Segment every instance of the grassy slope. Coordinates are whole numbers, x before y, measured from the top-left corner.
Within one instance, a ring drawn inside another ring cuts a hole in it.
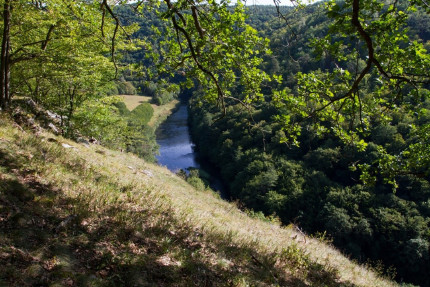
[[[333,248],[315,239],[305,238],[291,227],[281,228],[276,225],[247,217],[232,204],[221,200],[210,191],[198,192],[167,169],[147,163],[135,156],[105,149],[94,144],[88,147],[43,132],[37,137],[30,132],[21,130],[5,116],[0,114],[0,286],[239,286],[394,286],[395,284],[378,277],[373,273],[347,259]],[[75,148],[63,148],[63,142]]]
[[[152,127],[156,127],[163,121],[168,117],[178,104],[180,102],[177,100],[172,100],[172,101],[164,105],[159,106],[154,104],[151,104],[154,110],[154,114],[148,125]],[[134,95],[121,95],[127,108],[131,111],[139,105],[144,102],[149,102],[151,99],[151,97]]]

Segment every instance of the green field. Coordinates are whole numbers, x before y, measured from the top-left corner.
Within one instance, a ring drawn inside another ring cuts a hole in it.
[[[178,100],[174,100],[166,104],[160,106],[153,104],[151,104],[154,110],[153,118],[149,121],[148,125],[152,127],[156,127],[169,116],[178,104],[179,102]],[[142,103],[146,102],[150,102],[151,98],[147,96],[129,95],[119,95],[122,97],[127,108],[131,111],[135,108]]]

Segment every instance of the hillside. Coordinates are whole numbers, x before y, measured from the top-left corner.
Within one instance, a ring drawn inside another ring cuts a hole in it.
[[[181,179],[164,168],[144,161],[132,155],[106,149],[98,145],[79,144],[42,130],[35,133],[19,126],[4,114],[0,114],[0,286],[209,286],[394,286],[395,284],[350,261],[324,242],[301,234],[294,226],[281,227],[277,224],[250,217],[238,209],[235,204],[223,201],[212,191],[198,192]]]

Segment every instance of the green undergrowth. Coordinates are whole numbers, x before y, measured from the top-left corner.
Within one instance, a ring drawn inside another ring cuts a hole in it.
[[[147,163],[133,155],[109,150],[97,145],[86,146],[43,132],[36,135],[16,125],[5,115],[0,114],[0,286],[376,286],[395,286],[395,284],[352,262],[326,243],[302,234],[294,226],[280,227],[278,223],[249,216],[237,208],[235,204],[223,201],[211,190],[197,191],[182,179],[162,167]]]

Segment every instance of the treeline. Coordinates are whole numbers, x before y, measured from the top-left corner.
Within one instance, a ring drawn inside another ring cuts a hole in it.
[[[425,86],[421,88],[422,97],[414,97],[403,91],[403,99],[411,105],[419,107],[414,115],[398,105],[383,109],[383,113],[372,117],[365,139],[366,148],[346,143],[333,133],[320,133],[312,127],[313,118],[305,119],[300,123],[302,129],[298,139],[299,147],[286,142],[286,131],[278,120],[279,110],[270,95],[273,89],[288,87],[292,93],[297,93],[298,79],[295,75],[300,72],[335,70],[336,62],[327,54],[319,58],[314,56],[310,40],[327,35],[330,21],[320,5],[313,5],[304,10],[286,15],[291,27],[286,26],[284,20],[273,16],[262,8],[256,10],[250,9],[249,22],[264,35],[270,38],[273,54],[265,58],[262,67],[269,73],[277,73],[283,75],[284,80],[281,86],[267,84],[265,88],[265,100],[252,108],[232,100],[225,116],[217,107],[201,101],[201,91],[196,91],[191,103],[190,120],[193,138],[200,154],[218,167],[233,199],[237,199],[249,208],[279,217],[284,224],[295,223],[309,233],[331,237],[335,245],[361,262],[382,260],[388,274],[393,266],[396,271],[393,275],[401,282],[410,282],[424,286],[430,285],[430,248],[430,165],[412,166],[395,174],[396,189],[384,175],[370,170],[379,168],[381,159],[385,158],[386,154],[395,155],[403,152],[415,144],[420,137],[413,127],[427,127],[430,123],[430,100]],[[408,21],[409,35],[414,39],[429,45],[430,17],[421,10],[409,15]],[[375,75],[366,78],[365,93],[372,94],[377,87]],[[364,184],[364,176],[372,177],[371,183]],[[367,166],[370,172],[366,174],[359,167]],[[331,128],[332,123],[327,120],[326,127]],[[239,98],[240,86],[236,93]],[[357,63],[349,63],[352,67]]]

